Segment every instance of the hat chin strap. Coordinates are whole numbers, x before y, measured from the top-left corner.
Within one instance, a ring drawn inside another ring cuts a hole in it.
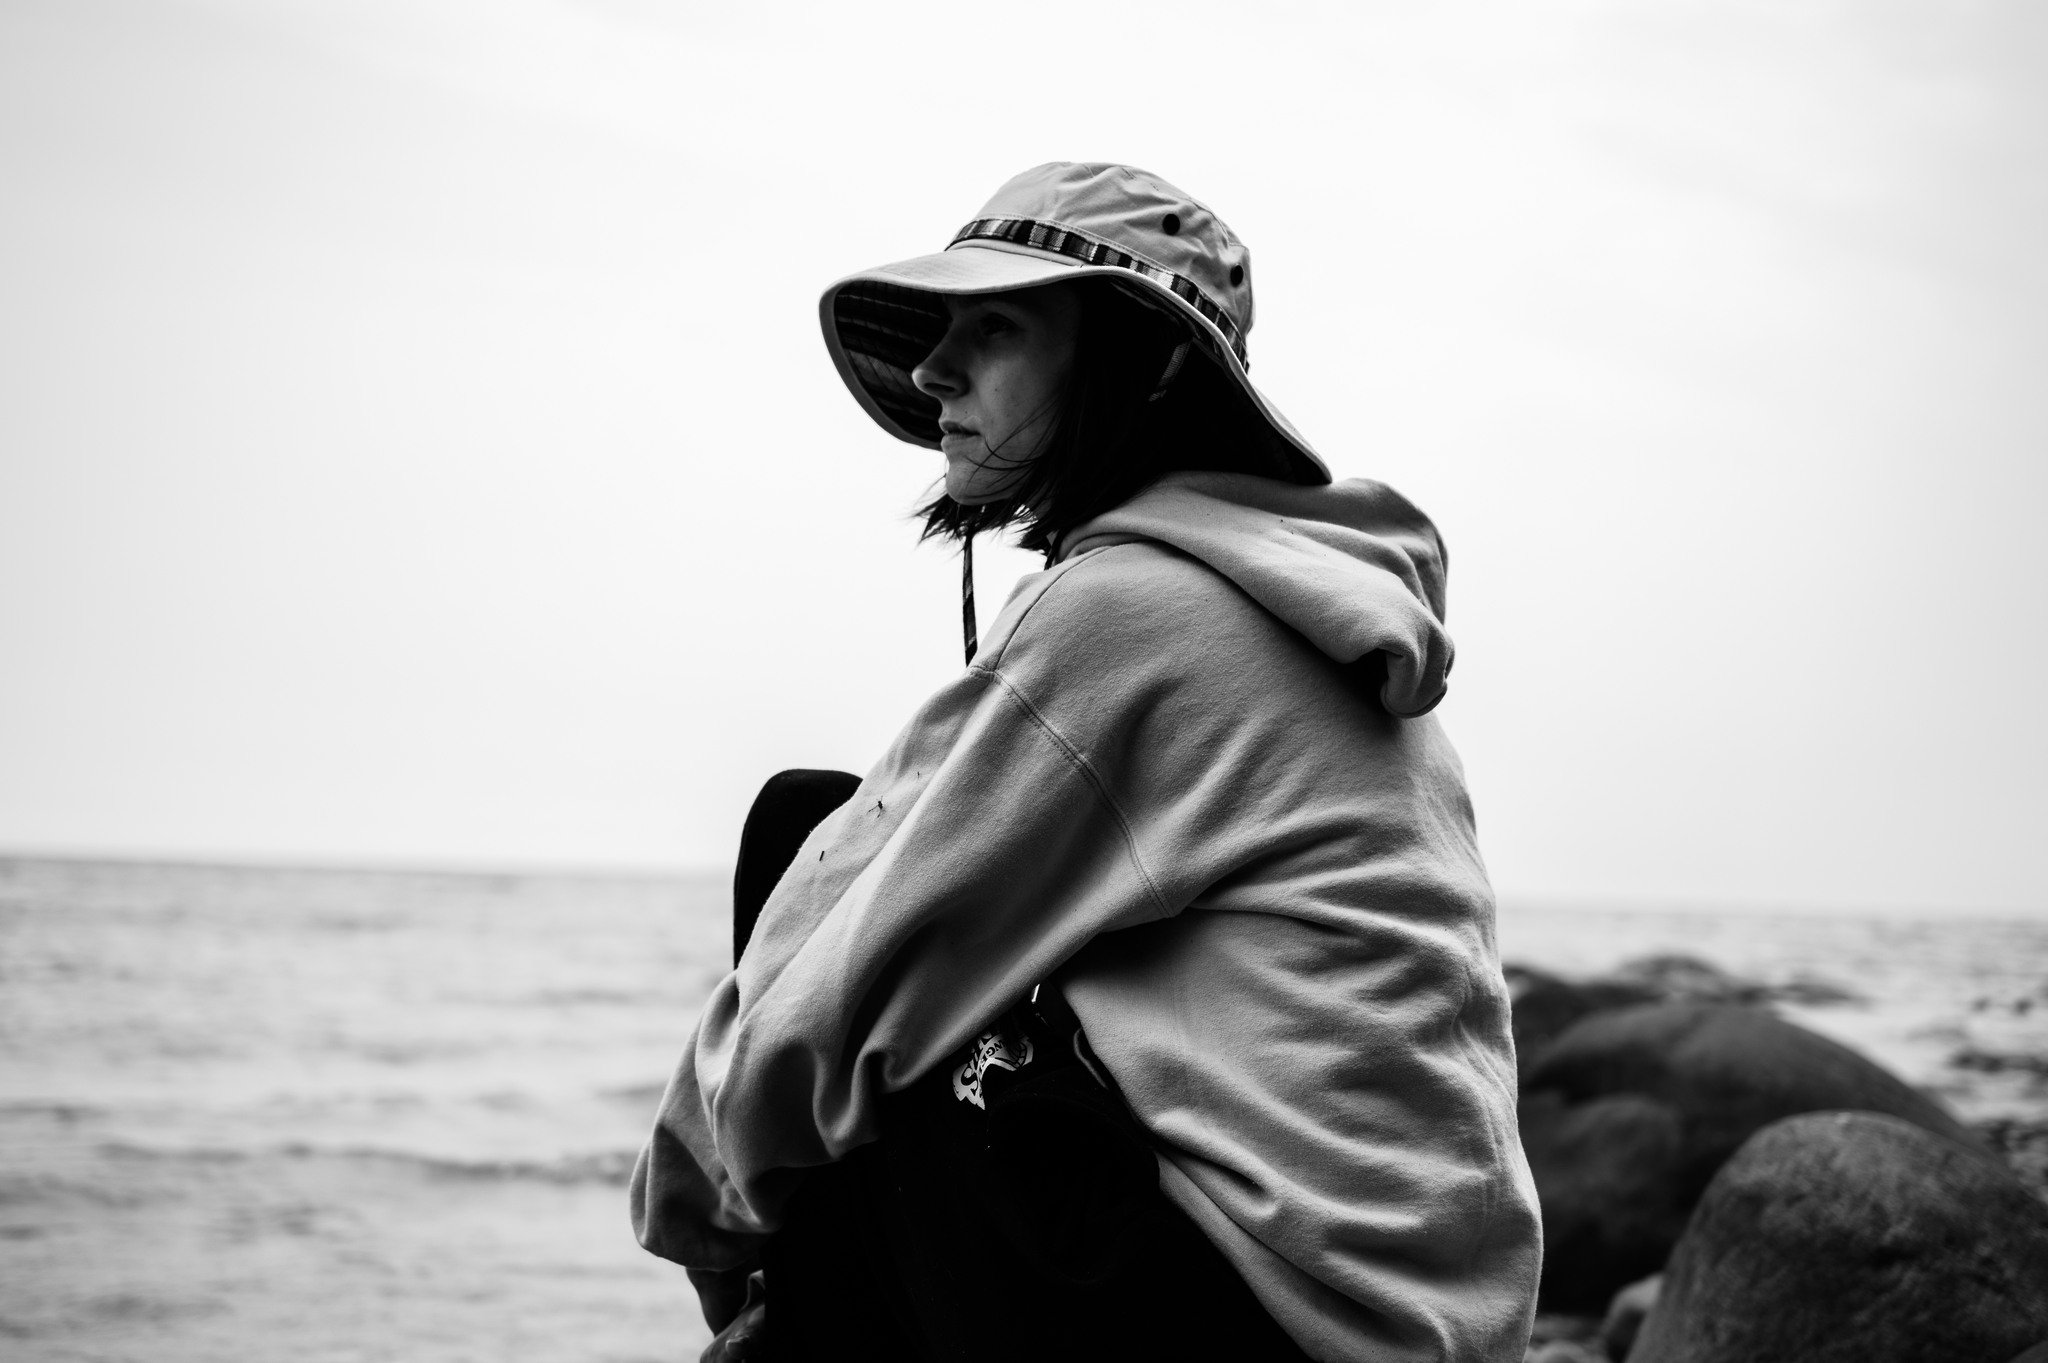
[[[971,666],[978,651],[978,635],[973,575],[972,546],[974,536],[970,533],[962,539],[962,577],[961,594],[963,641],[966,665]]]
[[[1186,360],[1191,345],[1191,341],[1183,341],[1176,346],[1154,389],[1148,397],[1148,402],[1157,402],[1166,394]]]

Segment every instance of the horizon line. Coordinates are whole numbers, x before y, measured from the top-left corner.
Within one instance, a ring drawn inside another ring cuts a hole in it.
[[[285,874],[342,874],[481,879],[656,881],[726,880],[732,872],[723,866],[681,863],[484,861],[461,858],[347,857],[11,848],[0,846],[0,869],[23,863],[90,865],[139,869],[238,871]],[[1860,917],[1878,919],[2048,921],[2048,905],[1939,905],[1759,897],[1708,898],[1664,892],[1638,894],[1495,888],[1496,917],[1525,911],[1642,914],[1662,917],[1791,914],[1806,917]]]

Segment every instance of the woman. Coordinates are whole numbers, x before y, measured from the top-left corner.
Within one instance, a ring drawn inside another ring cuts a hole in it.
[[[1020,583],[961,677],[924,704],[877,766],[790,851],[736,967],[706,1005],[633,1179],[635,1227],[644,1245],[691,1268],[714,1329],[729,1323],[756,1268],[744,1333],[775,1358],[1309,1357],[1319,1359],[1520,1359],[1540,1260],[1535,1198],[1514,1130],[1514,1065],[1488,891],[1458,760],[1431,718],[1449,667],[1441,543],[1426,518],[1384,485],[1331,481],[1319,458],[1245,375],[1252,287],[1246,250],[1206,207],[1131,167],[1057,163],[1013,178],[943,252],[856,275],[828,289],[821,306],[827,344],[852,393],[885,430],[945,454],[945,494],[926,508],[926,534],[961,536],[1014,523],[1050,566]]]

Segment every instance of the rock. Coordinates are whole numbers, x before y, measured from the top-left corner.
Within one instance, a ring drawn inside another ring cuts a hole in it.
[[[1758,1004],[1788,1002],[1812,1006],[1860,1002],[1862,996],[1833,983],[1802,974],[1780,982],[1765,982],[1738,977],[1700,958],[1678,953],[1667,953],[1632,959],[1618,968],[1610,979],[1614,984],[1645,989],[1664,1002],[1712,1002]]]
[[[1993,1117],[1973,1123],[1972,1129],[1989,1147],[2001,1154],[2016,1178],[2039,1198],[2048,1201],[2048,1121],[2014,1117]]]
[[[1573,982],[1550,973],[1510,964],[1504,967],[1512,1004],[1511,1025],[1519,1063],[1525,1067],[1548,1042],[1582,1017],[1595,1011],[1653,1001],[1659,996],[1639,984],[1600,980]]]
[[[1597,1353],[1601,1321],[1598,1316],[1550,1313],[1538,1313],[1533,1319],[1528,1352],[1536,1353],[1552,1343],[1563,1342],[1576,1345],[1587,1351]]]
[[[1660,1270],[1703,1189],[1727,1158],[1756,1130],[1783,1117],[1814,1110],[1855,1109],[1888,1113],[1960,1142],[1975,1143],[1970,1134],[1937,1104],[1864,1057],[1762,1010],[1714,1004],[1654,1004],[1591,1013],[1559,1034],[1524,1072],[1520,1107],[1521,1133],[1542,1204],[1546,1249],[1541,1298],[1546,1310],[1599,1312],[1621,1287]]]
[[[1641,987],[1663,1002],[1691,1002],[1758,1003],[1769,1001],[1774,991],[1762,983],[1738,977],[1701,958],[1679,953],[1665,953],[1632,959],[1615,970],[1614,979]]]
[[[2013,1073],[2026,1074],[2038,1079],[2048,1079],[2048,1055],[1992,1051],[1967,1045],[1952,1055],[1948,1063],[1955,1068],[1991,1074]]]
[[[1598,1353],[1576,1342],[1560,1340],[1550,1342],[1525,1352],[1525,1363],[1606,1363]]]
[[[1775,1123],[1752,1138],[1711,1182],[1668,1266],[1661,1294],[1630,1356],[1630,1363],[1747,1363],[1778,1358],[1811,1363],[1979,1363],[2012,1358],[2048,1336],[2048,1211],[1988,1155],[1895,1118],[1864,1111],[1805,1114]]]
[[[1573,1023],[1592,1012],[1652,1002],[1701,1002],[1759,1004],[1787,1002],[1811,1006],[1859,1002],[1859,996],[1835,984],[1803,975],[1773,984],[1738,977],[1700,958],[1670,952],[1631,959],[1606,976],[1573,981],[1556,974],[1513,964],[1504,965],[1513,1005],[1512,1026],[1518,1054],[1525,1070],[1543,1046]]]
[[[1659,1297],[1663,1279],[1661,1274],[1640,1280],[1621,1289],[1612,1300],[1601,1327],[1600,1336],[1607,1358],[1614,1363],[1620,1363],[1628,1358],[1645,1320]]]

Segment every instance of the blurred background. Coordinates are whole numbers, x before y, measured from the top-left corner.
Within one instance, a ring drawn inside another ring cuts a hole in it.
[[[2048,956],[2048,722],[2037,699],[2047,661],[2048,12],[2023,0],[1104,4],[1085,19],[978,5],[669,4],[650,0],[0,0],[0,1178],[0,1338],[21,1358],[205,1358],[284,1338],[308,1358],[672,1358],[702,1342],[686,1287],[630,1242],[618,1186],[690,1016],[721,962],[725,863],[753,789],[782,766],[868,767],[915,704],[957,669],[957,562],[907,521],[939,461],[882,435],[840,387],[817,333],[816,296],[842,273],[940,248],[1003,179],[1048,158],[1142,164],[1216,207],[1253,249],[1258,292],[1252,373],[1338,471],[1395,483],[1448,537],[1458,669],[1441,716],[1468,764],[1510,951],[1566,969],[1676,945],[1765,976],[1807,969],[1886,982],[1819,1021],[1984,1112],[2048,1103],[2016,1080],[1993,1093],[1947,1065],[1986,1017],[2038,988]],[[1031,558],[978,553],[984,620]]]

